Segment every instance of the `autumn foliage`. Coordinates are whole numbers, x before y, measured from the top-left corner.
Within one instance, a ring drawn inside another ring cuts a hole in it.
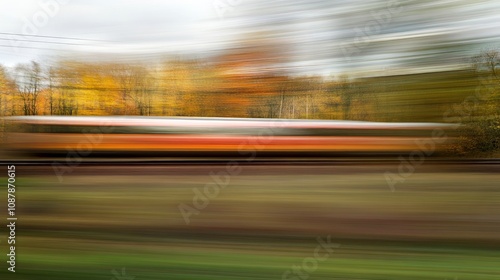
[[[61,61],[52,65],[44,65],[34,62],[7,69],[0,68],[0,107],[3,115],[116,115],[169,116],[228,117],[279,118],[358,120],[377,121],[422,121],[445,122],[444,115],[449,108],[458,104],[477,89],[479,77],[485,75],[484,71],[480,73],[476,69],[420,74],[384,76],[353,79],[345,75],[333,77],[293,75],[275,67],[279,56],[258,48],[240,48],[206,59],[170,59],[153,63]],[[496,108],[498,104],[487,102],[484,106]],[[496,88],[490,99],[498,101]],[[484,111],[478,110],[473,114],[481,115]]]

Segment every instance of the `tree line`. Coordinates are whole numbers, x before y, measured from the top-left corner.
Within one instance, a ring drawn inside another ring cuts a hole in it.
[[[500,134],[500,92],[500,53],[495,50],[487,50],[472,58],[469,69],[452,71],[404,75],[383,76],[353,79],[345,75],[334,77],[290,75],[273,69],[270,65],[262,65],[262,60],[256,59],[257,53],[234,53],[223,55],[211,60],[174,59],[154,64],[66,61],[61,61],[53,65],[44,65],[35,61],[10,68],[0,67],[0,107],[2,116],[21,115],[122,115],[167,116],[233,117],[391,121],[459,122],[467,128],[461,135],[470,145],[458,149],[456,153],[465,153],[469,150],[498,150]],[[484,92],[465,112],[455,109],[471,96],[477,96],[478,90]],[[479,141],[477,135],[482,135],[488,145]]]

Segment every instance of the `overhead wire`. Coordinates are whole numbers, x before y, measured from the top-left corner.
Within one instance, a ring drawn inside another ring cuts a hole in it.
[[[90,41],[99,42],[109,42],[111,41],[101,40],[92,39],[84,38],[80,38],[70,37],[58,36],[40,35],[30,34],[14,33],[4,32],[0,32],[0,35],[4,35],[23,36],[31,37],[46,38],[58,39],[69,40]]]
[[[70,45],[79,45],[83,46],[84,45],[88,45],[86,44],[75,43],[63,42],[58,42],[46,41],[32,40],[20,39],[2,38],[0,36],[0,40],[9,41],[17,41],[24,42],[41,43],[53,44]]]

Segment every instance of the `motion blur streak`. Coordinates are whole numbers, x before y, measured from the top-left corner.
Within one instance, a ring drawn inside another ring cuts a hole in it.
[[[160,280],[315,280],[500,280],[500,0],[491,0],[137,0],[0,0],[0,185],[9,187],[0,196],[18,219],[9,229],[9,238],[15,236],[16,248],[7,248],[5,235],[0,238],[0,255],[16,261],[14,273],[0,266],[0,279],[20,280]]]
[[[407,153],[419,148],[419,142],[432,140],[438,130],[443,134],[455,126],[448,124],[426,123],[393,123],[313,120],[293,120],[209,118],[84,117],[69,117],[27,116],[8,118],[6,143],[7,151],[32,152],[50,154],[74,151],[86,156],[106,152],[114,152],[121,155],[133,152],[139,155],[151,154],[162,155],[185,153],[207,153],[230,152],[242,156],[245,152],[258,150],[260,155],[271,153],[285,155],[294,155],[302,153],[313,153],[326,155],[330,152],[341,153],[382,154]]]
[[[186,225],[177,208],[178,204],[191,201],[193,188],[202,187],[210,180],[208,173],[224,170],[225,165],[165,166],[80,166],[60,184],[52,174],[50,166],[18,166],[18,176],[20,231],[19,274],[28,279],[111,279],[113,269],[126,268],[127,276],[143,279],[280,279],[284,273],[313,255],[319,239],[329,236],[332,243],[341,244],[310,275],[311,279],[407,279],[412,280],[435,279],[499,279],[500,244],[499,187],[499,165],[444,165],[426,164],[395,192],[390,192],[381,173],[396,166],[389,165],[263,166],[244,166],[241,174],[231,178],[231,182],[203,211],[203,215],[193,216],[190,224]],[[40,277],[41,272],[49,277]]]

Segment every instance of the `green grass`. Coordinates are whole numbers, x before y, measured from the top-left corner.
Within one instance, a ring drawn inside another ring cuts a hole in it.
[[[154,242],[138,238],[133,244],[111,241],[104,244],[96,244],[89,240],[67,240],[63,237],[48,243],[35,237],[26,237],[27,241],[33,238],[36,244],[51,244],[52,248],[32,248],[27,252],[20,252],[22,260],[16,276],[29,276],[33,279],[109,279],[113,277],[112,270],[120,271],[124,267],[129,275],[141,279],[280,279],[283,273],[294,265],[300,265],[305,257],[313,257],[314,243],[308,244],[311,248],[297,248],[296,244],[291,243],[286,246],[270,246],[266,249],[259,248],[254,250],[244,249],[238,244],[225,244],[221,239],[222,249],[196,240],[186,240],[181,243],[166,239]],[[358,244],[354,241],[346,241],[326,261],[320,262],[316,271],[311,274],[311,279],[451,279],[497,279],[500,274],[498,263],[500,252],[484,249],[450,248],[425,248],[407,243],[374,245]],[[252,243],[245,243],[251,247]]]
[[[17,190],[17,261],[15,274],[8,272],[6,262],[0,274],[0,279],[127,279],[281,279],[284,272],[312,256],[317,245],[316,238],[330,235],[333,242],[341,244],[325,261],[318,263],[318,269],[310,274],[308,279],[378,279],[393,280],[456,279],[463,280],[500,279],[500,256],[498,232],[500,228],[498,201],[500,175],[488,173],[415,173],[391,193],[382,174],[373,173],[344,175],[234,176],[229,185],[186,226],[177,208],[180,203],[191,203],[193,195],[192,188],[202,188],[209,180],[209,176],[66,176],[61,184],[52,176],[24,176],[18,171]],[[113,270],[120,274],[123,267],[129,277],[115,277]],[[8,250],[3,241],[0,245],[2,254]]]

